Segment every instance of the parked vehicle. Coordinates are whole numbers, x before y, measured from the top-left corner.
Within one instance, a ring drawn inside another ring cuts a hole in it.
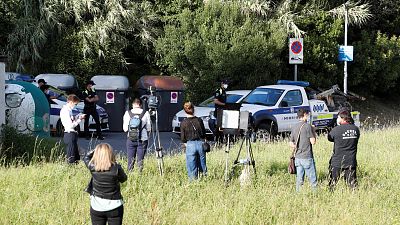
[[[310,123],[318,129],[326,129],[337,116],[338,112],[336,111],[329,111],[326,101],[314,99],[309,99],[305,89],[309,85],[308,82],[279,81],[279,85],[271,85],[256,87],[247,97],[242,100],[242,104],[241,111],[249,111],[252,115],[255,129],[257,132],[257,136],[262,138],[274,136],[278,133],[290,131],[293,126],[298,123],[297,110],[301,108],[308,109],[310,112]],[[356,125],[360,127],[359,112],[351,112]]]
[[[195,110],[194,115],[202,119],[205,127],[206,129],[206,133],[210,135],[211,134],[213,134],[209,127],[209,125],[208,121],[210,118],[210,114],[214,109],[214,96],[212,96],[198,105],[200,106],[195,106]],[[227,91],[227,102],[229,103],[233,103],[240,102],[246,95],[250,93],[250,90],[235,90],[233,91]],[[180,132],[180,124],[187,116],[183,109],[174,116],[172,123],[172,128],[173,132],[179,134]]]

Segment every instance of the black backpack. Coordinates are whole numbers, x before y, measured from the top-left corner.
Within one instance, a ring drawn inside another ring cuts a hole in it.
[[[144,125],[142,128],[142,118],[145,112],[145,110],[143,110],[141,114],[135,114],[128,110],[128,111],[130,118],[129,124],[128,127],[128,134],[127,136],[129,140],[134,141],[140,141],[141,139],[141,133],[144,127]]]

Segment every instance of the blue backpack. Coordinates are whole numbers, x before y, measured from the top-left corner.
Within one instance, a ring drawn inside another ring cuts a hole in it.
[[[144,125],[142,128],[142,118],[145,112],[145,110],[143,110],[141,114],[135,114],[128,110],[128,111],[130,118],[129,124],[128,127],[128,139],[132,141],[140,141],[141,139],[141,133],[144,127]]]

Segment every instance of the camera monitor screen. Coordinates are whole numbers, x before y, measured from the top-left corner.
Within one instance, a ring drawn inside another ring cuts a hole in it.
[[[234,110],[223,110],[222,117],[221,127],[224,129],[238,129],[239,127],[240,111]]]

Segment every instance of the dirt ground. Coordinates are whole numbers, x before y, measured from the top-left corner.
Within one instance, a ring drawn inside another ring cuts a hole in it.
[[[400,118],[400,97],[390,96],[386,98],[380,98],[372,96],[368,96],[364,101],[359,100],[355,101],[354,100],[350,102],[354,110],[360,112],[360,118],[363,127],[378,127],[395,125],[399,124]]]

